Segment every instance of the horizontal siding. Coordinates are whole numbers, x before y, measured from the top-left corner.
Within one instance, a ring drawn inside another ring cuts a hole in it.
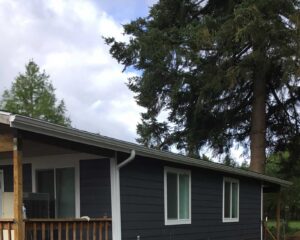
[[[1,165],[0,168],[4,173],[4,191],[7,192],[13,192],[13,165]],[[32,169],[31,164],[23,164],[23,188],[24,192],[32,192]]]
[[[222,200],[223,174],[203,169],[179,165],[157,160],[144,158],[137,158],[132,162],[120,170],[122,230],[122,240],[128,240],[137,239],[137,235],[142,240],[219,240],[256,240],[260,239],[260,183],[244,178],[240,179],[240,221],[237,223],[222,223]],[[164,166],[177,167],[191,170],[192,178],[192,224],[167,226],[164,225]]]
[[[106,216],[111,217],[111,201],[110,178],[110,163],[109,159],[96,159],[94,160],[84,160],[80,161],[80,202],[81,216],[97,217],[101,217]]]

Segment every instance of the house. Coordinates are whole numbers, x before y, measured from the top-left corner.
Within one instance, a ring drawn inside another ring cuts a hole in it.
[[[159,240],[228,240],[255,240],[262,239],[262,222],[263,214],[262,205],[264,192],[278,192],[280,188],[288,186],[289,182],[253,172],[234,168],[211,162],[202,161],[171,153],[147,148],[139,145],[69,128],[22,116],[0,111],[0,215],[0,238],[15,239],[68,239]]]

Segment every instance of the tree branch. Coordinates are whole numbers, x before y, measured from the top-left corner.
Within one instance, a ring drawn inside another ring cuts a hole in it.
[[[285,104],[281,102],[281,101],[278,96],[275,90],[271,84],[269,84],[270,86],[271,92],[274,97],[276,101],[282,108],[284,112],[287,117],[287,119],[290,125],[293,125],[290,119],[290,117],[291,117],[286,109]]]

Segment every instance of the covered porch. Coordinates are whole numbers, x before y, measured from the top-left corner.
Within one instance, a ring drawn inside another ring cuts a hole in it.
[[[0,240],[18,240],[57,239],[61,240],[78,239],[108,240],[112,239],[111,235],[111,208],[110,203],[111,199],[110,192],[109,159],[114,156],[114,152],[103,148],[95,147],[41,134],[16,129],[4,124],[0,124]],[[98,175],[103,177],[97,178],[98,182],[93,183],[93,177],[100,168]]]

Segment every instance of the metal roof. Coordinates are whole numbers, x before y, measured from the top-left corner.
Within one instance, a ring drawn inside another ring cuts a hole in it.
[[[15,115],[0,111],[0,123],[8,124],[13,128],[41,134],[80,143],[127,153],[130,153],[131,150],[135,150],[137,155],[154,158],[161,160],[173,162],[212,170],[220,172],[242,176],[257,179],[261,181],[283,186],[290,186],[292,183],[281,179],[250,171],[237,168],[235,168],[218,163],[196,159],[173,153],[152,149],[136,144],[88,132],[72,128],[62,126],[39,120],[19,115]]]

